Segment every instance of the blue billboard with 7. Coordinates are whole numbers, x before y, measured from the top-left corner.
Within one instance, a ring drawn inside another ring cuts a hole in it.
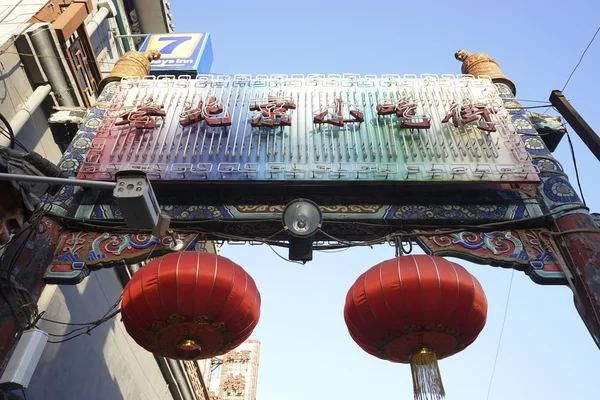
[[[209,72],[212,64],[213,57],[210,33],[162,33],[160,34],[151,34],[147,36],[139,51],[145,51],[156,50],[162,53],[160,59],[151,62],[151,75],[177,75],[188,74],[192,75]]]

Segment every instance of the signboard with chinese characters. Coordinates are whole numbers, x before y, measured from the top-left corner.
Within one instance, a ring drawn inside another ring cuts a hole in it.
[[[200,75],[195,79],[160,78],[122,81],[117,88],[78,175],[81,179],[112,180],[115,172],[125,169],[145,170],[153,180],[226,181],[283,181],[294,184],[319,181],[338,182],[538,182],[538,172],[514,127],[495,86],[489,79],[433,75],[413,76],[388,75],[380,76],[340,75],[314,75],[234,76]]]
[[[151,75],[189,75],[194,76],[199,73],[205,73],[209,72],[213,58],[210,33],[161,33],[159,34],[150,34],[143,43],[139,51],[143,52],[145,51],[156,50],[162,53],[160,59],[151,62]]]

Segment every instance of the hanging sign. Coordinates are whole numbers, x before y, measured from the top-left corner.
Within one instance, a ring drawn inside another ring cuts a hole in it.
[[[162,33],[160,34],[150,34],[143,43],[139,51],[143,52],[153,50],[159,51],[161,55],[160,59],[151,62],[151,75],[190,75],[194,76],[199,73],[204,73],[209,72],[213,59],[211,40],[210,33]]]

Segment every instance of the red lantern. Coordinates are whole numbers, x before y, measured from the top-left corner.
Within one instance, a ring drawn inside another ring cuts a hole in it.
[[[350,335],[361,348],[371,355],[394,362],[411,364],[415,399],[439,399],[445,396],[436,359],[442,359],[463,350],[475,340],[485,325],[487,310],[487,301],[480,283],[461,266],[441,258],[424,255],[398,257],[385,261],[370,269],[358,278],[347,294],[344,315]]]
[[[124,290],[121,310],[123,322],[128,332],[137,343],[149,351],[164,357],[189,360],[209,358],[226,353],[238,346],[249,337],[259,320],[261,299],[253,279],[241,267],[225,257],[203,252],[181,252],[169,254],[153,260],[136,272]]]

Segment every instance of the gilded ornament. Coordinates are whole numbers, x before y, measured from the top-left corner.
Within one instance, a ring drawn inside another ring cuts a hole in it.
[[[455,53],[455,58],[463,63],[461,69],[463,74],[470,75],[477,77],[482,76],[489,76],[494,83],[502,83],[508,86],[512,91],[512,93],[516,95],[516,86],[509,78],[505,76],[497,62],[487,54],[483,53],[474,53],[472,54],[464,50],[460,50]]]

